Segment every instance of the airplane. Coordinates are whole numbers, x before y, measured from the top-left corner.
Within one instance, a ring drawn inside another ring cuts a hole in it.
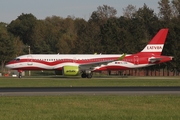
[[[118,70],[116,71],[145,67],[150,66],[166,62],[171,61],[173,57],[171,56],[167,56],[161,55],[167,35],[169,29],[165,28],[160,30],[146,46],[143,50],[138,53],[132,54],[29,54],[20,56],[11,61],[6,64],[6,67],[13,70],[18,70],[20,79],[22,76],[21,72],[28,70],[53,70],[58,74],[66,76],[75,76],[81,74],[82,79],[83,78],[92,78],[93,74],[91,73],[101,71]]]

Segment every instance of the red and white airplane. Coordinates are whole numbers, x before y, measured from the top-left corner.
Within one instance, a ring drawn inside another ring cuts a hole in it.
[[[18,70],[19,74],[19,77],[21,77],[21,72],[27,70],[51,70],[60,71],[61,74],[67,76],[74,76],[79,74],[80,73],[82,78],[91,78],[92,76],[92,72],[102,71],[115,70],[123,70],[135,68],[145,67],[171,61],[173,57],[169,56],[165,56],[161,55],[166,37],[168,32],[168,29],[161,29],[149,43],[141,52],[134,54],[122,54],[124,55],[118,54],[32,54],[24,55],[20,56],[9,62],[6,65],[7,68],[15,70]]]

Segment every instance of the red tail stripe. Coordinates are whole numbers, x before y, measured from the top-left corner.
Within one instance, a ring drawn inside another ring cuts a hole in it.
[[[164,42],[165,42],[168,31],[168,29],[161,29],[156,35],[149,43],[150,44],[164,44]]]

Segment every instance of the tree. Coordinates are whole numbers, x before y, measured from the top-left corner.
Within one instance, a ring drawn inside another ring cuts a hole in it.
[[[120,46],[119,42],[120,44],[119,38],[118,38],[120,34],[120,29],[118,25],[118,19],[114,18],[110,18],[112,19],[108,19],[107,23],[102,26],[101,27],[101,39],[102,37],[101,43],[103,47],[104,52],[110,54],[114,53],[118,53],[121,51],[119,51]]]
[[[152,39],[152,38],[161,27],[159,23],[158,18],[154,12],[154,10],[150,9],[145,3],[144,5],[141,9],[140,7],[136,13],[134,13],[134,19],[132,19],[132,25],[134,29],[132,29],[132,31],[135,30],[134,32],[134,36],[135,38],[138,42],[135,43],[140,43],[136,46],[138,51],[142,50],[145,45],[147,44],[150,39]]]
[[[86,21],[83,19],[76,19],[75,22],[75,28],[77,32],[77,38],[74,42],[75,47],[73,48],[71,52],[74,53],[78,54],[77,53],[83,54],[81,53],[85,53],[87,52],[87,48],[86,46],[88,45],[88,41],[85,40],[87,40],[87,36],[86,32],[88,24],[87,21]]]
[[[4,68],[4,64],[8,61],[12,59],[17,55],[21,54],[22,52],[22,50],[18,47],[22,45],[22,44],[19,39],[18,37],[15,37],[7,31],[7,27],[5,26],[8,26],[4,23],[0,23],[0,56],[1,64],[2,68],[1,66],[1,71],[5,71],[3,70]]]
[[[94,21],[88,21],[88,22],[83,19],[76,19],[75,22],[75,30],[76,28],[77,37],[75,41],[74,42],[74,46],[75,46],[73,50],[72,48],[72,53],[87,53],[85,54],[90,53],[90,54],[97,53],[101,53],[102,51],[101,41],[100,34],[100,25],[99,25]]]
[[[179,34],[180,28],[178,25],[179,24],[180,24],[179,20],[177,19],[172,19],[171,25],[172,24],[169,29],[170,32],[169,33],[167,37],[167,43],[169,43],[165,45],[165,50],[163,51],[167,53],[164,54],[173,56],[173,62],[172,60],[169,64],[168,62],[169,68],[171,68],[171,70],[180,72],[180,58],[179,60],[180,56],[180,51],[179,53],[180,47],[180,42],[179,44],[180,38]]]
[[[137,10],[136,11],[136,6],[130,5],[129,5],[125,8],[123,8],[123,16],[129,19],[133,18],[133,17]]]
[[[170,1],[168,0],[160,0],[160,2],[158,2],[159,6],[160,7],[158,7],[160,11],[159,14],[159,15],[162,20],[169,21],[172,17],[172,9],[170,3]]]
[[[100,24],[104,23],[105,22],[110,18],[115,17],[116,13],[117,15],[117,10],[115,8],[105,5],[97,7],[97,11],[94,11],[91,15],[89,21],[95,21]]]
[[[9,32],[10,32],[14,35],[18,37],[20,37],[21,41],[22,40],[24,44],[32,46],[33,44],[31,42],[32,38],[31,37],[32,31],[33,29],[36,25],[37,20],[35,16],[31,14],[26,14],[22,13],[17,19],[12,21],[7,27]]]
[[[180,17],[180,0],[172,0],[172,8],[173,16],[176,17]]]
[[[31,48],[31,53],[37,54],[41,54],[45,53],[47,54],[52,53],[51,51],[50,44],[48,44],[46,38],[48,27],[44,20],[38,20],[36,26],[33,28],[32,33],[32,37],[31,35],[32,41],[31,40],[32,46],[30,46]]]
[[[66,18],[65,19],[57,16],[53,16],[51,17],[47,17],[45,21],[48,26],[47,29],[46,39],[48,44],[49,44],[52,52],[55,53],[66,53],[66,54],[71,52],[71,51],[74,47],[74,41],[75,41],[77,37],[74,23],[74,19],[70,17]]]

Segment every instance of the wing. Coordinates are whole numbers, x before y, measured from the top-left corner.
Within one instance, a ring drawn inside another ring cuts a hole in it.
[[[79,65],[81,67],[94,67],[99,66],[103,64],[105,65],[111,62],[122,60],[126,55],[127,54],[123,54],[123,55],[118,58],[119,59],[113,60],[108,60],[96,62],[86,63]]]

